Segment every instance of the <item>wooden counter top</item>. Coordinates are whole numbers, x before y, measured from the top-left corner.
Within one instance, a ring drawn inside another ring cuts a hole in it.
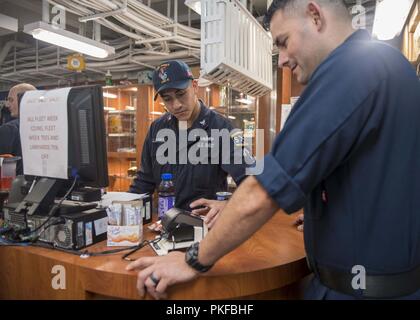
[[[83,259],[78,256],[55,250],[37,247],[0,247],[0,299],[83,299],[108,298],[139,299],[136,288],[136,273],[124,271],[128,262],[121,259],[122,253]],[[295,215],[276,214],[267,224],[241,246],[220,260],[209,273],[191,282],[171,287],[168,292],[169,299],[216,299],[249,298],[286,287],[300,280],[309,273],[306,263],[302,233],[293,226]],[[66,274],[66,290],[53,290],[51,283],[54,276],[51,269],[56,265],[64,266]],[[132,258],[155,255],[153,250],[148,246],[134,254]],[[88,248],[90,252],[107,250],[106,242],[102,242]],[[148,229],[144,228],[146,238],[151,239],[155,236]]]

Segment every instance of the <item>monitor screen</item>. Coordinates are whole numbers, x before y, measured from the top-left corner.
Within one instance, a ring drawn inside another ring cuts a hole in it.
[[[98,86],[73,87],[69,92],[68,101],[68,153],[69,179],[76,173],[79,175],[79,181],[86,186],[97,187],[108,187],[108,175],[106,145],[106,138],[104,117],[102,88]]]

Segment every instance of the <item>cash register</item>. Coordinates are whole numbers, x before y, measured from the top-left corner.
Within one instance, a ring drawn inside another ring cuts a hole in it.
[[[176,208],[172,208],[167,211],[162,219],[163,234],[158,242],[152,242],[151,245],[156,254],[160,255],[166,255],[169,251],[188,248],[192,243],[199,242],[206,236],[208,229],[202,217],[194,215],[188,211]]]

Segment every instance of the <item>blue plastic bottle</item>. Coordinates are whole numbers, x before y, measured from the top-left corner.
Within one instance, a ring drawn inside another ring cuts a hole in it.
[[[172,173],[165,173],[161,175],[161,182],[158,189],[158,215],[159,219],[162,219],[166,212],[170,209],[175,206],[175,186],[172,180]]]

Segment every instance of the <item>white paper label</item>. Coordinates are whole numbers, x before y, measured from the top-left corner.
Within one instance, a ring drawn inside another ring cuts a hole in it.
[[[93,242],[92,226],[92,222],[87,222],[85,226],[85,234],[86,242],[85,240],[86,246],[87,246],[92,244]]]
[[[105,217],[94,221],[94,224],[96,236],[100,235],[106,232],[107,232],[108,218],[109,217]]]
[[[64,88],[55,90],[43,91],[29,91],[25,93],[22,99],[20,107],[20,132],[24,172],[25,175],[30,175],[47,177],[64,179],[68,179],[68,124],[67,101],[69,92],[71,88]]]

